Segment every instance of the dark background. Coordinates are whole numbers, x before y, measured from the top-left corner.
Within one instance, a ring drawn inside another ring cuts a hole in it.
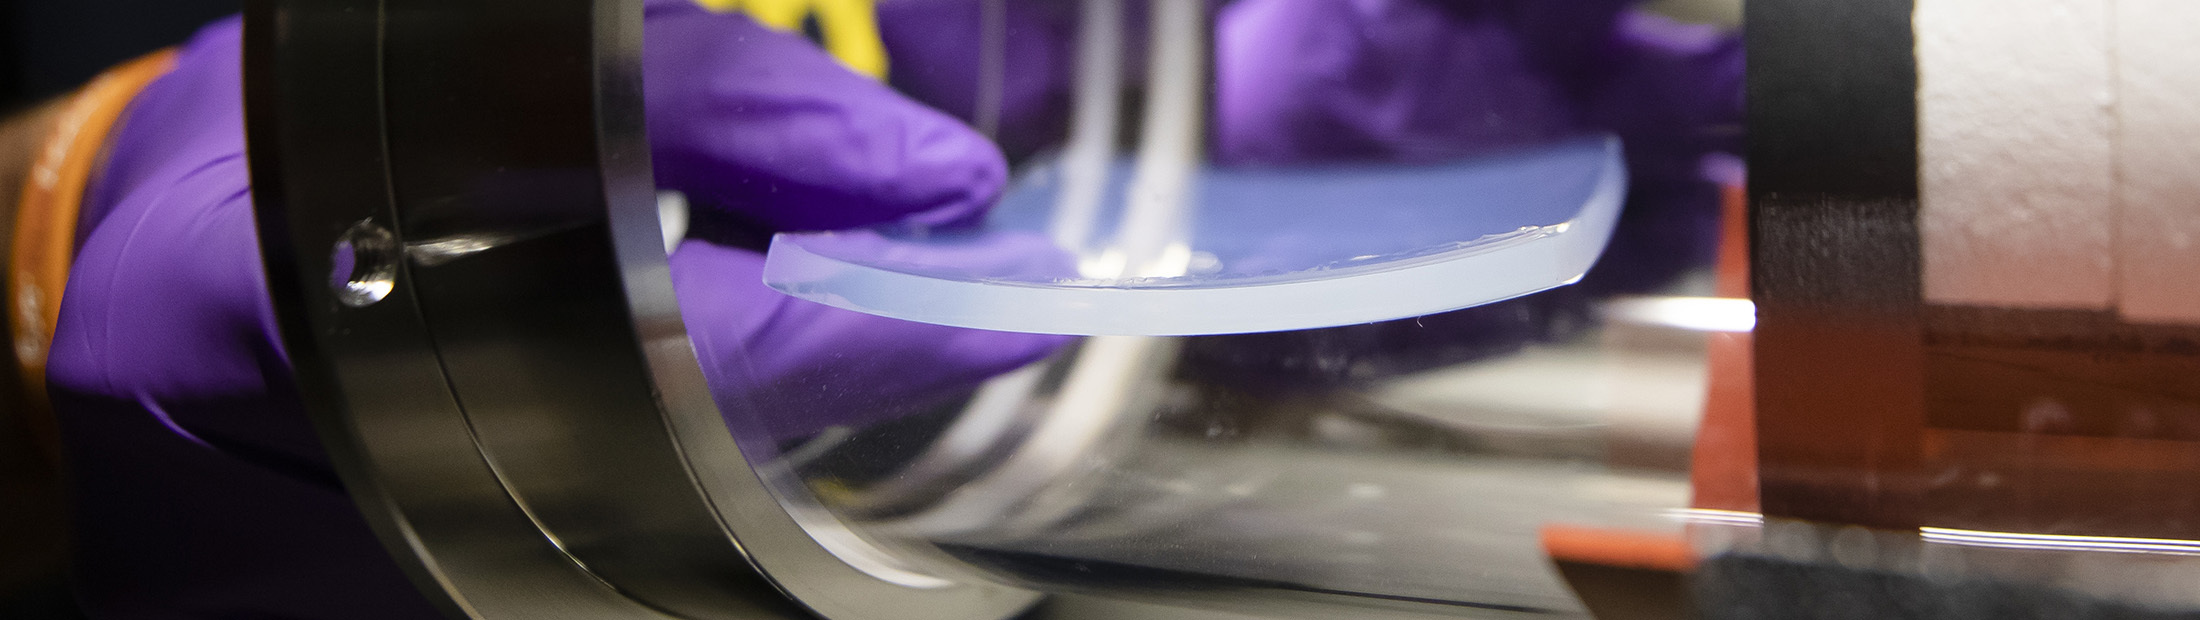
[[[155,49],[180,42],[205,22],[240,10],[241,0],[8,0],[0,10],[0,95],[8,109],[61,93],[83,82],[109,66]]]
[[[203,23],[240,10],[241,0],[0,0],[0,113],[12,113],[28,105],[65,93],[113,64],[184,40]],[[61,484],[54,466],[32,444],[20,410],[0,404],[0,618],[11,620],[80,619],[62,576],[66,551]]]

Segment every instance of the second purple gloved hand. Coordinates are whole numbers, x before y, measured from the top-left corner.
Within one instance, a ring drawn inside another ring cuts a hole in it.
[[[1279,391],[1301,390],[1445,365],[1507,353],[1533,342],[1565,339],[1593,320],[1592,303],[1601,295],[1645,292],[1667,286],[1687,270],[1709,266],[1718,241],[1719,183],[1705,168],[1741,147],[1742,46],[1738,34],[1714,27],[1678,24],[1635,8],[1635,0],[1236,0],[1218,14],[1215,159],[1236,165],[1286,165],[1310,162],[1431,162],[1501,151],[1573,135],[1608,132],[1621,137],[1631,180],[1621,221],[1599,261],[1578,284],[1518,299],[1429,317],[1296,334],[1255,334],[1202,341],[1191,349],[1195,367]],[[1298,357],[1323,360],[1317,364],[1277,363]]]
[[[1326,161],[1428,162],[1533,145],[1572,135],[1606,131],[1621,136],[1629,163],[1630,191],[1622,221],[1604,257],[1582,285],[1600,291],[1640,292],[1662,286],[1686,268],[1707,264],[1716,245],[1718,182],[1704,173],[1710,158],[1740,152],[1743,54],[1738,34],[1715,27],[1679,24],[1635,8],[1633,0],[1489,0],[1446,2],[1423,0],[1237,0],[1220,12],[1217,38],[1216,159],[1227,163],[1268,165]]]
[[[1243,335],[1196,340],[1191,354],[1276,383],[1304,387],[1351,379],[1340,375],[1305,381],[1315,369],[1354,368],[1397,372],[1502,353],[1534,341],[1566,337],[1567,325],[1591,320],[1590,304],[1603,295],[1654,291],[1709,263],[1717,241],[1719,185],[1736,181],[1706,171],[1733,168],[1741,142],[1742,46],[1731,29],[1675,23],[1638,8],[1637,0],[1209,0],[1216,13],[1210,160],[1221,167],[1438,162],[1485,155],[1587,134],[1612,133],[1622,137],[1631,185],[1620,225],[1601,260],[1580,284],[1522,299],[1420,319],[1297,333]],[[896,62],[891,79],[907,93],[970,119],[978,119],[985,40],[1005,51],[1005,82],[995,85],[1003,144],[1058,145],[1064,135],[1076,12],[1053,3],[1006,3],[988,33],[981,0],[909,0],[881,5],[883,37]],[[1144,46],[1134,40],[1126,47],[1126,78],[1138,83]],[[1139,3],[1128,3],[1131,39],[1142,37]],[[1309,356],[1335,363],[1296,364]]]

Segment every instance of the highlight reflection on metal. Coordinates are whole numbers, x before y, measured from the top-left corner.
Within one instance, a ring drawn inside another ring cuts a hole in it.
[[[1605,306],[1604,311],[1607,319],[1616,322],[1699,331],[1722,332],[1751,332],[1756,324],[1756,309],[1752,300],[1735,298],[1697,297],[1628,297],[1614,300]]]
[[[2200,540],[2044,534],[1982,531],[1935,527],[1921,527],[1920,531],[1925,541],[1966,546],[2017,549],[2155,554],[2186,556],[2200,555]]]
[[[1762,526],[1764,519],[1762,514],[1753,512],[1700,508],[1685,508],[1666,511],[1667,516],[1684,522],[1752,526]]]
[[[349,307],[362,307],[379,302],[393,291],[397,270],[397,241],[389,230],[370,219],[362,219],[344,232],[332,249],[330,281],[339,301]]]
[[[429,267],[436,266],[467,256],[493,249],[498,246],[520,240],[518,235],[473,234],[459,235],[407,243],[405,249],[407,257],[418,265]]]

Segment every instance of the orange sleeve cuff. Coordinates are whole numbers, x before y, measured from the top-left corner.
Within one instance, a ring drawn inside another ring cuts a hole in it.
[[[58,115],[35,156],[18,203],[8,264],[8,320],[14,352],[26,387],[37,401],[44,402],[47,352],[54,338],[59,306],[73,258],[78,215],[88,180],[99,162],[105,140],[133,99],[150,83],[174,68],[176,51],[169,49],[152,53],[108,70],[71,96]]]

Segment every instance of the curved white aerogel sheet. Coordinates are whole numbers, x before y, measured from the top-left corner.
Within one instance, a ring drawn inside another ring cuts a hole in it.
[[[1603,136],[1448,164],[1406,167],[1340,166],[1275,169],[1207,169],[1199,173],[1182,245],[1167,252],[1183,263],[1180,276],[1138,277],[1103,250],[1073,258],[1047,240],[1059,171],[1044,165],[1019,180],[979,231],[953,234],[876,230],[783,234],[774,238],[763,275],[767,284],[789,295],[859,312],[934,324],[1003,331],[1081,335],[1201,335],[1310,329],[1413,317],[1486,304],[1570,284],[1580,278],[1604,250],[1620,212],[1627,183],[1619,140]],[[1129,166],[1118,164],[1106,204],[1120,204]],[[1117,231],[1102,229],[1095,238],[1111,238]]]

